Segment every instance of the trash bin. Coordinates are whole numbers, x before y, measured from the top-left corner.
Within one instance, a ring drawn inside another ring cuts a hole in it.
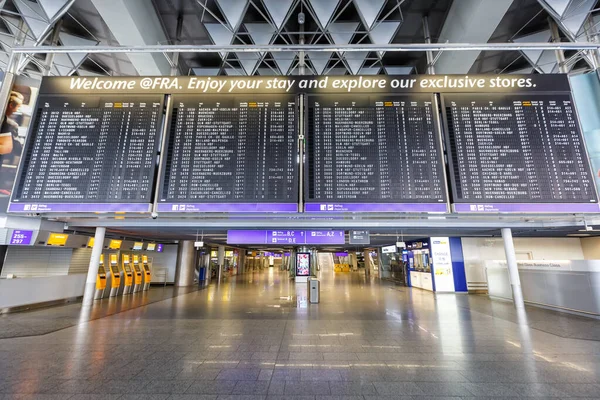
[[[320,301],[320,281],[316,279],[310,279],[309,282],[309,302],[312,304],[319,303]]]
[[[206,269],[205,267],[201,267],[199,270],[199,281],[205,281],[206,279]]]

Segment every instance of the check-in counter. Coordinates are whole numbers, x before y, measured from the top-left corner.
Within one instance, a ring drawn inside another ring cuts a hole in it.
[[[100,299],[103,297],[107,283],[107,277],[106,270],[104,264],[104,256],[105,255],[101,254],[99,264],[96,281],[96,289],[94,295],[94,299]]]
[[[133,283],[133,293],[138,292],[142,290],[143,273],[140,261],[140,258],[137,254],[132,256],[133,272],[134,272]]]
[[[74,274],[72,275],[39,277],[27,278],[5,279],[0,279],[0,310],[5,308],[20,307],[28,305],[64,300],[83,296],[87,274]]]
[[[431,291],[433,291],[433,287],[432,278],[431,272],[410,271],[411,285],[413,287],[419,288]]]
[[[118,262],[118,254],[113,253],[109,255],[109,273],[110,275],[108,280],[107,278],[107,286],[110,285],[107,290],[111,298],[117,295],[120,287],[121,279],[121,275]]]
[[[600,316],[600,260],[526,260],[528,261],[517,261],[524,299],[526,303],[539,306]],[[500,260],[485,261],[486,274],[488,283],[488,292],[491,297],[503,298],[512,300],[512,291],[506,261]]]
[[[131,260],[129,254],[122,254],[122,270],[123,272],[122,277],[122,281],[123,289],[122,294],[125,295],[132,293],[133,277],[133,271],[131,265]]]
[[[142,265],[144,274],[143,275],[143,290],[145,291],[149,290],[151,281],[151,273],[148,256],[143,254],[142,259]]]

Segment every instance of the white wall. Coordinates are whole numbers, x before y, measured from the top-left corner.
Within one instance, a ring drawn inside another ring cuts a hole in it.
[[[515,250],[517,254],[517,259],[556,260],[580,260],[584,259],[584,253],[581,242],[579,238],[514,238]],[[505,256],[503,242],[502,238],[462,238],[463,251],[468,288],[472,290],[486,288],[486,278],[483,260],[504,260]]]
[[[155,271],[158,269],[167,268],[167,282],[172,284],[175,280],[175,273],[177,258],[177,245],[163,245],[163,252],[160,253],[156,252],[145,252],[142,254],[147,254],[152,261],[152,270]]]
[[[591,237],[589,238],[582,238],[581,241],[584,257],[587,260],[600,260],[600,237]]]

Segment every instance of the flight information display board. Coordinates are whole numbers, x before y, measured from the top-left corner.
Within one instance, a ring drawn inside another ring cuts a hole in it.
[[[447,94],[442,96],[450,155],[449,159],[455,212],[599,212],[598,201],[586,150],[578,122],[574,104],[569,93],[547,94]]]
[[[294,95],[231,95],[175,96],[172,100],[173,107],[162,175],[158,211],[167,212],[298,212],[297,108]]]
[[[158,136],[163,110],[163,95],[131,96],[114,95],[98,96],[73,96],[41,96],[38,100],[37,107],[25,147],[19,173],[8,210],[12,212],[40,213],[47,212],[149,212],[158,145]]]
[[[312,212],[448,212],[447,198],[437,113],[434,108],[434,96],[429,94],[380,95],[308,95],[307,137],[307,172],[305,202],[305,211]]]

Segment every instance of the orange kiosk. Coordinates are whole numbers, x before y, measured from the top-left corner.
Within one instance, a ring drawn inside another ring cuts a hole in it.
[[[124,286],[123,291],[123,296],[132,292],[133,276],[133,272],[131,266],[130,260],[130,256],[126,254],[122,255],[122,259],[123,283]]]
[[[117,296],[120,285],[120,272],[118,262],[118,254],[114,253],[109,255],[109,259],[110,265],[109,264],[110,274],[110,279],[111,287],[109,296],[112,297]]]
[[[144,277],[143,290],[145,291],[149,290],[151,281],[151,269],[150,271],[148,256],[143,254],[142,259],[142,265],[144,273]]]
[[[142,276],[143,272],[140,263],[139,255],[134,255],[132,256],[133,260],[134,280],[133,293],[138,292],[142,290],[142,282],[143,278]]]
[[[104,265],[104,256],[105,255],[101,254],[99,264],[97,276],[96,281],[96,288],[94,296],[94,299],[100,299],[103,297],[107,282],[106,275],[106,271]]]

